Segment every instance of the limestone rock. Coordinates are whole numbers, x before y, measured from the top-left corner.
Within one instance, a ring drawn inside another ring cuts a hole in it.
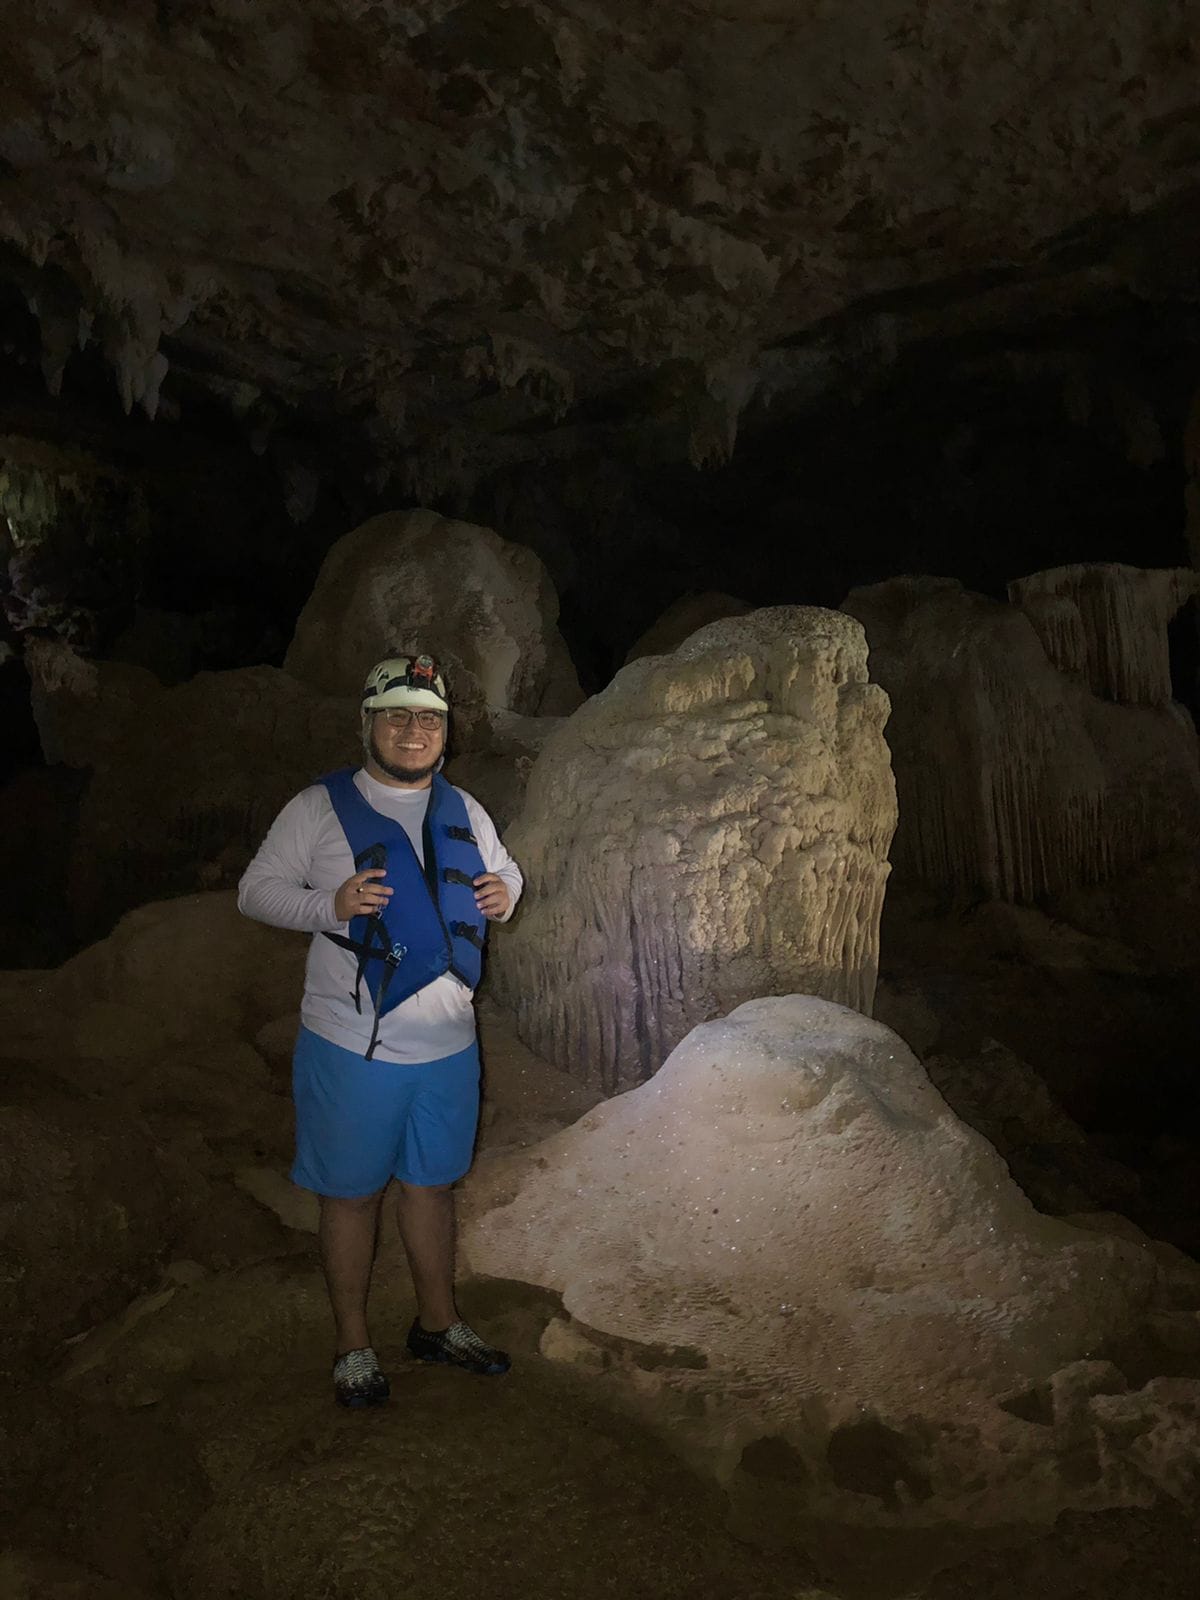
[[[112,933],[54,970],[0,973],[0,1052],[11,1092],[20,1080],[32,1087],[23,1100],[34,1101],[47,1089],[89,1102],[100,1092],[131,1104],[158,1128],[189,1123],[220,1139],[242,1134],[274,1149],[286,1128],[286,1106],[262,1056],[245,1039],[295,1007],[300,993],[307,942],[303,936],[272,929],[239,916],[233,892],[190,896],[145,906],[125,916]]]
[[[1008,1163],[1012,1176],[1039,1209],[1057,1216],[1101,1209],[1128,1214],[1140,1199],[1138,1178],[1130,1169],[1100,1153],[1055,1100],[1037,1073],[997,1041],[987,1040],[976,1055],[934,1055],[925,1062],[931,1080],[958,1117],[991,1142]]]
[[[63,1017],[75,1015],[98,994],[143,1018],[146,1029],[160,1029],[172,1040],[192,1046],[210,1046],[223,1036],[237,1039],[294,1008],[301,989],[308,937],[271,928],[240,915],[233,892],[190,895],[143,906],[127,914],[111,935],[72,958],[56,973],[39,975]]]
[[[482,802],[505,838],[509,826],[520,813],[533,764],[550,734],[562,719],[548,715],[533,717],[498,711],[489,715],[486,747],[451,756],[446,767],[446,777]]]
[[[898,1526],[1051,1521],[1064,1506],[1142,1503],[1145,1493],[1178,1493],[1178,1481],[1142,1461],[1130,1478],[1119,1447],[1092,1477],[1073,1471],[1085,1447],[1071,1427],[1047,1435],[1003,1406],[1006,1400],[1105,1348],[1133,1345],[1150,1308],[1190,1324],[1200,1303],[1200,1273],[1189,1263],[1168,1265],[1138,1240],[1079,1230],[1035,1212],[990,1145],[954,1118],[907,1047],[883,1026],[821,998],[791,996],[753,1001],[689,1034],[651,1082],[598,1106],[571,1128],[478,1174],[470,1186],[463,1244],[473,1268],[555,1290],[568,1320],[548,1330],[544,1351],[581,1360],[613,1396],[668,1429],[677,1447],[743,1498],[762,1493],[765,1474],[797,1532],[801,1517]],[[1200,1457],[1200,1426],[1174,1418],[1176,1460]]]
[[[809,990],[869,1010],[876,978],[878,926],[896,804],[883,732],[888,699],[867,677],[863,635],[846,616],[819,609],[779,607],[712,624],[668,656],[636,661],[551,735],[532,772],[523,813],[507,839],[530,885],[516,920],[496,938],[491,973],[523,1039],[542,1055],[610,1093],[650,1076],[691,1027],[755,994]]]
[[[941,1031],[941,1023],[925,995],[916,987],[881,978],[877,986],[872,1016],[901,1037],[918,1058],[924,1059],[935,1046]]]
[[[1121,875],[1172,849],[1192,850],[1200,825],[1200,748],[1188,716],[1169,704],[1119,704],[1098,695],[1048,657],[1044,634],[1059,659],[1073,666],[1091,660],[1095,613],[1070,646],[1056,644],[1044,616],[1038,626],[1022,610],[970,593],[953,579],[901,578],[852,592],[843,608],[863,623],[870,644],[872,671],[890,695],[894,711],[889,729],[901,809],[892,860],[899,875],[965,896],[1028,902]],[[1143,700],[1158,672],[1147,644],[1148,612],[1123,637],[1141,664],[1131,669],[1129,694]],[[1109,641],[1102,683],[1116,683],[1110,658],[1122,647],[1120,638]]]
[[[508,1147],[531,1145],[577,1120],[600,1099],[598,1092],[534,1054],[518,1039],[510,1017],[485,992],[477,1006],[483,1077],[481,1129],[477,1159],[489,1160]]]
[[[74,1335],[156,1282],[168,1250],[218,1262],[286,1251],[289,1242],[274,1220],[228,1184],[232,1170],[268,1160],[283,1168],[290,1148],[290,1106],[245,1038],[295,1004],[301,982],[305,941],[240,918],[232,893],[163,901],[129,914],[109,937],[53,970],[0,974],[0,1058],[5,1088],[0,1111],[0,1190],[6,1198],[0,1229],[0,1269],[20,1307],[0,1332],[0,1362],[16,1358],[48,1340]]]
[[[204,1190],[179,1151],[160,1150],[146,1122],[125,1102],[44,1094],[35,1104],[0,1105],[0,1192],[6,1197],[0,1231],[0,1271],[9,1308],[0,1331],[0,1366],[9,1369],[15,1361],[47,1353],[47,1343],[74,1334],[117,1308],[154,1272],[178,1230],[202,1201]]]
[[[670,653],[694,633],[711,622],[743,615],[752,609],[749,604],[732,596],[717,592],[688,593],[671,604],[661,616],[638,638],[625,657],[626,664],[645,656]]]
[[[145,1590],[132,1590],[126,1582],[111,1580],[95,1570],[42,1552],[31,1552],[10,1547],[0,1554],[0,1594],[7,1600],[150,1600]]]
[[[486,710],[509,710],[524,714],[571,711],[583,699],[557,629],[558,600],[544,565],[532,551],[503,539],[489,529],[447,519],[428,510],[378,515],[337,541],[326,557],[285,658],[285,669],[326,695],[359,697],[367,668],[386,655],[425,649],[446,666],[457,719],[474,721]]]
[[[299,1010],[290,1009],[282,1015],[263,1025],[254,1035],[254,1044],[277,1076],[290,1081],[290,1067],[293,1051],[300,1025]]]
[[[84,661],[64,646],[38,640],[26,650],[39,732],[47,759],[91,770],[71,839],[63,844],[70,852],[69,886],[76,936],[93,938],[130,906],[168,893],[233,885],[285,801],[323,773],[360,758],[357,696],[341,700],[315,693],[284,672],[268,666],[201,674],[177,686],[164,687],[150,671],[119,663]]]
[[[832,1600],[724,1532],[720,1490],[697,1481],[650,1432],[618,1417],[565,1374],[536,1358],[536,1337],[548,1314],[544,1298],[516,1286],[463,1286],[464,1312],[516,1353],[521,1380],[481,1389],[454,1374],[400,1360],[402,1333],[416,1308],[398,1287],[408,1278],[388,1229],[375,1277],[371,1309],[394,1386],[394,1402],[357,1428],[329,1400],[328,1307],[315,1258],[250,1267],[182,1285],[155,1310],[106,1339],[95,1335],[97,1364],[72,1363],[69,1393],[103,1418],[111,1442],[96,1453],[105,1465],[134,1453],[127,1441],[148,1407],[170,1423],[180,1458],[199,1461],[208,1492],[183,1500],[189,1516],[166,1565],[171,1594],[202,1600],[231,1590],[243,1600],[322,1596],[329,1600],[383,1600],[431,1587],[447,1600],[599,1595],[609,1585],[596,1575],[596,1549],[620,1548],[620,1587],[647,1600],[693,1600],[714,1592],[766,1600]],[[140,1503],[158,1516],[157,1481],[147,1485]],[[176,1477],[167,1479],[172,1514],[180,1504]]]

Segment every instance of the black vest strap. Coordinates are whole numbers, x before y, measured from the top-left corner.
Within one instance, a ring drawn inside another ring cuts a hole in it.
[[[382,957],[390,961],[390,945],[384,925],[378,915],[373,915],[367,921],[367,938],[360,943],[338,933],[328,932],[324,935],[334,943],[357,955],[355,986],[351,994],[357,1012],[361,1014],[360,991],[368,960],[374,957]]]

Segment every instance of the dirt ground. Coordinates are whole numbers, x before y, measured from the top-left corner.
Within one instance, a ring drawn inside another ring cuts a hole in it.
[[[1183,1512],[1130,1512],[1063,1520],[1051,1531],[1016,1530],[975,1542],[954,1529],[911,1531],[900,1537],[830,1526],[780,1526],[776,1548],[753,1547],[731,1531],[721,1490],[693,1474],[648,1430],[596,1404],[584,1377],[538,1356],[537,1339],[555,1308],[554,1297],[508,1282],[475,1280],[463,1288],[464,1313],[514,1354],[514,1370],[501,1379],[476,1378],[405,1361],[401,1343],[412,1312],[397,1251],[384,1250],[375,1297],[376,1339],[394,1384],[391,1404],[367,1413],[342,1413],[330,1400],[326,1316],[309,1240],[297,1234],[287,1256],[178,1286],[172,1298],[121,1329],[90,1367],[78,1346],[9,1387],[0,1424],[7,1528],[0,1591],[5,1600],[77,1600],[114,1595],[181,1600],[368,1600],[433,1593],[447,1600],[636,1596],[643,1600],[804,1600],[834,1593],[852,1600],[1130,1600],[1173,1600],[1200,1592],[1200,1533]]]

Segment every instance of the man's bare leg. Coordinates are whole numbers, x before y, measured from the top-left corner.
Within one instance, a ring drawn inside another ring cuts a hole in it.
[[[320,1197],[319,1241],[321,1259],[336,1330],[336,1355],[370,1346],[366,1317],[367,1302],[376,1247],[382,1190],[372,1195],[354,1198]]]
[[[450,1185],[420,1186],[399,1182],[397,1186],[397,1218],[401,1237],[408,1260],[416,1294],[419,1323],[428,1332],[441,1332],[459,1320],[454,1298],[454,1265],[455,1243],[454,1198]]]

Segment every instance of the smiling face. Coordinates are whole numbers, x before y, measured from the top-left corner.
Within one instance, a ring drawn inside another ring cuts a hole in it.
[[[367,772],[378,781],[398,787],[426,787],[445,752],[446,724],[444,714],[426,710],[414,711],[404,708],[369,712],[364,717],[364,738],[365,764]]]

